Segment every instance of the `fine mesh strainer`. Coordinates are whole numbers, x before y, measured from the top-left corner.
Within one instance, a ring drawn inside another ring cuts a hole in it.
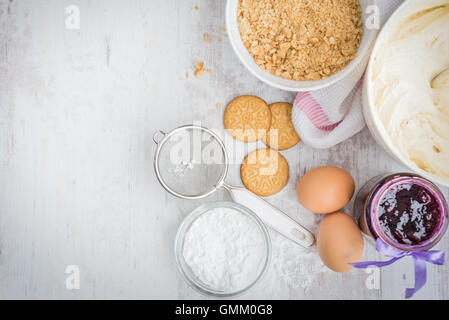
[[[234,201],[248,208],[258,215],[265,224],[291,240],[305,247],[313,246],[314,238],[312,234],[289,216],[266,201],[244,188],[231,186],[225,182],[229,167],[229,160],[225,146],[221,138],[211,130],[201,126],[193,125],[185,125],[177,128],[168,133],[157,131],[152,138],[157,145],[154,161],[154,167],[157,178],[163,187],[170,193],[182,199],[199,199],[209,196],[222,186],[229,191]]]

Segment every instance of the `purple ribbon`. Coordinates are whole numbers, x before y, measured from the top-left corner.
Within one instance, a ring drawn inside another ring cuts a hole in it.
[[[427,262],[438,265],[444,265],[445,256],[444,252],[435,250],[431,251],[409,252],[402,251],[388,245],[382,240],[379,237],[376,242],[376,250],[385,256],[393,258],[392,259],[384,262],[379,262],[373,261],[369,262],[349,263],[356,268],[366,268],[374,266],[379,267],[384,267],[390,265],[406,256],[413,256],[415,275],[415,284],[414,288],[406,288],[405,298],[409,299],[424,286],[427,280],[426,265]]]

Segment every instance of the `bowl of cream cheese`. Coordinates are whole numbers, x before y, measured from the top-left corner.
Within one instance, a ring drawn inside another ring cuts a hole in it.
[[[427,178],[445,186],[449,186],[449,100],[447,96],[449,89],[449,80],[440,75],[449,67],[449,0],[407,0],[401,5],[384,26],[374,46],[365,77],[363,110],[368,127],[376,140],[386,151],[409,168]]]

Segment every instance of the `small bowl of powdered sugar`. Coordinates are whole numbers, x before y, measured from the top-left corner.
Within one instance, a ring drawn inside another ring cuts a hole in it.
[[[182,275],[189,285],[199,292],[206,295],[219,298],[229,298],[245,293],[259,282],[267,270],[271,255],[271,243],[268,230],[255,213],[245,207],[233,202],[214,202],[200,206],[188,215],[179,228],[175,242],[175,251],[177,264]]]

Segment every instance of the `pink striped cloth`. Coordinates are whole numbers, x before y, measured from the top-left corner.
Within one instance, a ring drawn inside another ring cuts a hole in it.
[[[358,133],[366,126],[362,112],[362,88],[363,82],[362,78],[369,59],[370,49],[352,72],[339,82],[327,88],[310,92],[302,92],[298,93],[293,104],[292,120],[295,127],[303,142],[312,147],[322,149],[334,146]],[[383,24],[391,14],[404,0],[377,0],[377,4],[381,15],[380,19]]]
[[[309,121],[317,128],[324,131],[332,131],[344,120],[338,120],[332,121],[321,106],[317,99],[309,92],[302,92],[297,95],[295,102],[295,107],[305,114]],[[356,87],[357,92],[362,86],[362,80],[360,80]]]
[[[317,128],[324,131],[332,131],[342,122],[341,120],[334,123],[331,121],[321,106],[309,92],[303,92],[305,93],[298,94],[295,102],[295,106],[307,116],[308,120]]]

